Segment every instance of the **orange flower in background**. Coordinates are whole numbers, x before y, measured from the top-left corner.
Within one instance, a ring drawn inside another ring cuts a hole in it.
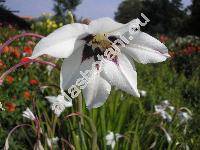
[[[6,102],[5,105],[6,109],[10,112],[14,112],[16,108],[16,104],[15,104],[11,102]]]
[[[20,53],[18,49],[19,48],[13,48],[12,51],[12,55],[17,58],[20,58]]]
[[[8,84],[12,84],[14,80],[15,79],[11,76],[9,74],[6,78],[6,80]]]
[[[0,70],[6,67],[6,66],[2,60],[0,60]]]
[[[23,53],[30,55],[32,54],[32,49],[31,48],[26,46],[27,47],[24,47]]]
[[[28,82],[32,85],[38,85],[39,81],[38,83],[38,80],[33,79]]]
[[[7,46],[6,45],[3,49],[3,53],[8,53],[9,51],[9,47]]]
[[[25,91],[23,95],[26,100],[30,100],[31,99],[31,95],[29,91]]]

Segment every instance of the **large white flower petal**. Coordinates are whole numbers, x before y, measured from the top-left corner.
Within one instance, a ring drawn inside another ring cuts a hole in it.
[[[146,33],[140,31],[140,20],[138,19],[133,19],[133,20],[127,23],[128,24],[123,24],[122,27],[118,28],[118,29],[111,32],[111,35],[121,35],[121,37],[126,37],[121,40],[123,40],[131,46],[139,45],[140,46],[148,48],[153,50],[158,51],[163,54],[165,54],[169,56],[168,54],[168,50],[166,46],[158,40],[155,38]]]
[[[132,94],[138,97],[140,97],[140,95],[137,88],[137,72],[135,70],[135,66],[133,66],[133,61],[131,64],[130,60],[124,55],[122,54],[118,56],[119,69],[124,77],[128,82],[130,85],[132,90]]]
[[[86,101],[86,104],[89,109],[94,108],[96,108],[102,106],[107,99],[110,93],[111,89],[111,85],[104,79],[100,76],[100,72],[95,69],[93,70],[92,71],[90,78],[89,76],[89,81],[87,86],[84,90],[83,88],[83,94]]]
[[[66,58],[70,56],[73,52],[76,49],[84,45],[86,43],[82,40],[79,40],[88,33],[88,25],[76,23],[75,23],[73,24],[66,25],[56,30],[52,33],[46,37],[45,37],[39,41],[39,42],[35,47],[33,53],[31,57],[33,59],[40,56],[44,54],[47,54],[54,57],[62,58]]]
[[[171,56],[168,54],[168,50],[166,46],[162,43],[156,39],[149,35],[145,33],[141,32],[136,32],[138,33],[134,34],[133,39],[125,48],[122,48],[122,51],[134,58],[134,60],[140,63],[146,64],[149,63],[155,63],[164,61]]]
[[[86,73],[91,71],[90,70],[92,69],[92,63],[94,62],[94,58],[92,57],[88,59],[87,59],[82,62],[81,63],[79,66],[76,66],[76,69],[68,70],[67,66],[65,66],[66,64],[61,67],[66,69],[66,70],[69,74],[67,74],[71,77],[70,78],[66,76],[67,72],[66,74],[64,70],[61,71],[63,71],[63,75],[61,75],[61,89],[66,90],[72,86],[73,85],[75,85],[77,80],[81,78],[83,78],[83,76],[79,73],[81,72],[85,73],[87,78],[90,76],[90,73]],[[73,71],[73,75],[70,75],[70,72],[72,73]],[[79,61],[78,59],[77,61]],[[72,65],[71,67],[73,67]],[[75,69],[75,66],[74,67]]]
[[[79,49],[72,54],[69,58],[65,58],[62,65],[61,69],[60,78],[60,85],[61,89],[65,89],[69,82],[71,81],[72,77],[76,75],[77,71],[79,71],[82,59],[82,56],[83,48],[81,48]]]
[[[163,54],[168,54],[168,50],[166,46],[158,40],[155,38],[146,33],[142,32],[137,32],[134,37],[132,41],[131,39],[131,45],[132,43],[134,47],[134,45],[139,45],[145,47],[146,47],[155,51],[158,51]]]
[[[138,19],[134,19],[129,22],[125,24],[121,24],[121,28],[119,25],[119,28],[116,28],[112,30],[109,31],[110,35],[117,35],[115,36],[119,35],[118,36],[120,35],[126,37],[128,39],[130,35],[130,32],[128,31],[131,31],[131,35],[135,36],[134,35],[138,33],[136,32],[132,32],[135,31],[136,27],[138,30],[140,26],[139,27],[140,20]]]
[[[91,23],[89,25],[89,31],[94,34],[97,33],[104,33],[113,31],[118,29],[124,26],[123,25],[123,24],[116,22],[110,18],[104,17],[106,18],[102,18],[91,21]]]
[[[133,46],[135,47],[130,47],[126,46],[128,47],[122,49],[126,54],[130,55],[133,59],[139,63],[145,64],[149,63],[153,63],[162,62],[166,60],[169,57],[166,53],[166,55],[161,53],[158,51],[153,50],[149,48],[137,45]]]
[[[102,73],[102,77],[106,79],[111,85],[115,86],[120,89],[130,94],[138,97],[140,96],[138,91],[137,88],[137,72],[136,72],[134,67],[129,60],[124,54],[122,54],[118,56],[118,65],[115,63],[111,61],[104,59],[104,64]]]

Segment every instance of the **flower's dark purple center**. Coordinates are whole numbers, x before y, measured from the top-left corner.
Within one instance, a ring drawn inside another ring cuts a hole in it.
[[[97,61],[98,61],[97,55],[101,55],[101,56],[105,57],[104,52],[109,48],[113,48],[112,45],[114,41],[118,39],[117,37],[113,36],[108,36],[108,37],[104,34],[99,34],[93,35],[95,34],[90,34],[85,37],[82,39],[86,41],[86,44],[85,44],[82,56],[82,61],[83,61],[92,57],[94,57],[94,60]],[[117,56],[112,59],[113,62],[117,62]]]

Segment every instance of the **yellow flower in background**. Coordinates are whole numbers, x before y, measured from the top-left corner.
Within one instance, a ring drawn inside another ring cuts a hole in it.
[[[63,23],[59,23],[59,27],[62,27],[63,25]]]

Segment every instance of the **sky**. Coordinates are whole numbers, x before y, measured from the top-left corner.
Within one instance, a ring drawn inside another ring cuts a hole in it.
[[[79,18],[84,17],[82,18],[87,18],[96,19],[102,17],[109,17],[113,18],[114,16],[114,14],[117,10],[118,6],[122,0],[82,0],[82,3],[76,8],[75,13],[77,16]],[[53,0],[6,0],[6,6],[12,10],[17,10],[20,12],[15,14],[22,16],[28,16],[37,17],[41,15],[43,13],[53,13],[52,8],[53,10]],[[191,4],[191,0],[182,0],[183,2],[184,7],[187,6]]]

